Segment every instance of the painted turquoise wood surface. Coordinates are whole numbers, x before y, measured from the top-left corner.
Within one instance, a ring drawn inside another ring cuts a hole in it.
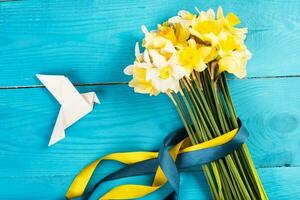
[[[192,11],[194,6],[205,9],[222,5],[225,11],[233,11],[239,15],[244,25],[248,26],[250,31],[247,43],[254,56],[248,67],[249,77],[257,77],[244,80],[231,80],[230,85],[237,112],[251,134],[248,144],[262,180],[271,199],[300,199],[300,90],[299,45],[300,41],[299,28],[300,1],[269,0],[237,1],[156,0],[150,1],[130,0],[54,1],[17,1],[0,3],[0,164],[0,199],[64,199],[64,194],[75,175],[87,164],[95,159],[108,153],[119,151],[150,150],[157,149],[165,136],[172,131],[182,126],[180,121],[169,100],[165,96],[151,97],[136,94],[124,84],[111,85],[111,82],[121,82],[129,80],[122,73],[122,68],[133,60],[133,48],[135,41],[141,39],[140,25],[145,24],[151,27],[173,15],[180,9],[187,9]],[[68,76],[72,81],[84,85],[78,88],[81,92],[95,90],[103,103],[96,106],[94,111],[67,130],[67,138],[49,149],[47,145],[59,107],[54,98],[43,88],[34,88],[39,83],[34,76],[37,73],[63,74]],[[178,199],[209,199],[208,188],[200,171],[181,173],[181,191]],[[105,165],[102,174],[106,174],[110,167]],[[92,88],[84,83],[97,83]],[[101,84],[108,81],[108,85]]]
[[[250,49],[255,54],[250,62],[248,72],[250,76],[269,76],[296,75],[300,73],[298,65],[300,53],[298,49],[300,42],[299,35],[300,1],[294,0],[231,0],[227,1],[221,0],[211,1],[189,0],[153,0],[149,1],[139,0],[122,0],[64,1],[33,0],[29,1],[4,2],[0,3],[0,58],[1,73],[0,78],[0,86],[30,85],[39,83],[33,75],[37,73],[62,73],[68,76],[74,82],[80,83],[95,82],[120,81],[129,80],[122,73],[123,68],[133,60],[133,49],[135,42],[141,40],[142,36],[140,27],[143,23],[151,28],[177,13],[181,9],[186,9],[194,12],[195,5],[201,9],[216,8],[221,4],[226,12],[233,11],[241,18],[242,25],[249,27],[249,34],[247,43]]]

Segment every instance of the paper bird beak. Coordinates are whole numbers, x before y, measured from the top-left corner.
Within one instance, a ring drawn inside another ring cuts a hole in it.
[[[94,100],[93,98],[94,103],[100,104],[100,101],[95,92],[94,94]]]

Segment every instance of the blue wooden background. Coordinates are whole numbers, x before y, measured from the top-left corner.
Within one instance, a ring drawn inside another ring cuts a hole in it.
[[[271,200],[300,199],[300,49],[300,1],[296,0],[168,0],[76,0],[31,0],[0,2],[0,199],[64,199],[64,194],[75,175],[87,164],[97,158],[115,151],[156,150],[167,134],[182,126],[180,121],[169,100],[164,96],[152,97],[136,94],[125,84],[128,79],[121,70],[133,60],[134,44],[143,37],[139,27],[143,24],[152,27],[177,13],[181,8],[193,11],[195,6],[201,9],[216,8],[221,4],[226,12],[233,11],[241,18],[242,25],[250,28],[247,43],[254,56],[248,65],[248,78],[242,80],[230,79],[230,86],[238,114],[251,133],[248,144],[266,190]],[[73,83],[77,83],[80,91],[96,91],[103,104],[96,106],[93,112],[68,129],[66,139],[48,149],[47,144],[60,106],[35,77],[35,73],[63,74],[69,77]],[[181,173],[181,190],[179,198],[183,200],[200,199],[210,199],[207,186],[200,170]]]

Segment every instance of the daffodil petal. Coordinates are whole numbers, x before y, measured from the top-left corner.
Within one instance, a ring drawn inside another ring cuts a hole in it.
[[[124,74],[128,75],[132,75],[133,73],[133,69],[134,65],[130,65],[128,66],[123,70]]]
[[[153,65],[154,63],[155,67],[160,68],[167,66],[167,62],[165,58],[165,57],[160,54],[155,50],[149,50],[149,53],[153,61]]]
[[[158,75],[160,74],[158,69],[152,68],[148,68],[146,74],[146,81],[149,81],[156,77],[160,76]]]

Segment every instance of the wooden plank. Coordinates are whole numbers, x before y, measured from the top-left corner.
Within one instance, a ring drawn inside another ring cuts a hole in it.
[[[266,191],[270,200],[280,200],[299,199],[300,195],[299,190],[300,180],[299,167],[283,167],[281,168],[262,168],[258,170]],[[210,199],[208,187],[206,184],[203,184],[204,178],[200,172],[185,172],[181,177],[181,189],[179,199],[187,199],[192,200],[205,199],[209,200]],[[187,182],[189,184],[183,184]]]
[[[51,200],[55,199],[57,200],[64,199],[64,195],[73,178],[73,175],[64,175],[62,176],[52,176],[30,177],[0,177],[0,195],[1,199],[11,200],[20,199],[26,200],[37,199]],[[283,167],[281,168],[263,168],[258,170],[266,190],[269,196],[269,199],[276,200],[280,200],[299,199],[300,197],[299,189],[300,181],[299,167]],[[195,172],[187,172],[181,173],[181,184],[179,196],[179,200],[207,200],[211,199],[209,191],[202,172],[193,171]],[[109,189],[113,183],[103,186],[103,191],[107,191],[104,189]],[[144,178],[145,179],[139,183],[147,183],[150,178]],[[151,197],[146,199],[159,199],[152,196]],[[119,184],[119,180],[113,184]]]
[[[56,174],[74,173],[81,169],[84,165],[99,157],[112,152],[121,151],[148,150],[153,150],[157,149],[165,136],[175,129],[180,127],[181,124],[171,104],[165,96],[155,97],[149,97],[145,95],[134,94],[132,90],[125,85],[118,86],[78,87],[82,92],[89,91],[96,91],[102,103],[96,106],[92,112],[68,129],[66,133],[66,138],[57,144],[49,148],[47,146],[57,115],[59,107],[56,101],[46,89],[38,88],[34,89],[0,90],[0,174],[12,175],[16,176],[37,174],[46,174],[50,171]]]
[[[36,199],[53,200],[61,200],[65,199],[64,195],[71,180],[73,179],[69,176],[42,176],[38,177],[0,177],[0,199],[13,200],[19,199],[28,200]]]
[[[232,11],[238,14],[243,22],[242,26],[248,26],[250,31],[247,43],[254,55],[248,66],[249,77],[260,76],[295,75],[300,74],[299,61],[300,55],[297,49],[300,44],[299,23],[300,2],[293,0],[285,1],[281,0],[265,1],[256,0],[252,1],[209,1],[187,0],[182,1],[164,0],[154,0],[150,1],[134,0],[119,1],[105,0],[91,1],[26,1],[4,2],[0,3],[0,43],[1,47],[0,52],[0,86],[31,85],[40,84],[33,75],[37,73],[66,74],[73,82],[82,83],[95,82],[125,81],[129,79],[123,75],[122,69],[133,61],[134,43],[142,39],[140,28],[142,24],[152,27],[159,23],[176,14],[178,10],[186,9],[194,12],[195,5],[202,9],[212,8],[216,9],[219,5],[223,5],[225,12]]]
[[[28,176],[52,174],[54,175],[75,174],[85,165],[95,159],[112,152],[143,150],[153,150],[157,149],[166,135],[182,126],[176,112],[166,96],[150,97],[146,95],[136,94],[126,85],[117,85],[113,86],[79,87],[80,91],[97,91],[102,103],[96,106],[93,112],[88,115],[67,130],[65,139],[57,144],[49,148],[47,146],[59,107],[57,103],[45,88],[6,90],[0,90],[0,176]],[[289,166],[299,166],[300,162],[300,142],[299,125],[300,113],[299,78],[283,78],[281,79],[268,79],[236,80],[230,81],[234,100],[238,114],[251,134],[248,143],[255,162],[260,167]]]
[[[276,166],[299,166],[300,162],[300,158],[299,154],[300,148],[300,99],[298,94],[300,94],[300,78],[278,78],[276,79],[261,79],[237,81],[231,81],[231,89],[236,109],[238,114],[245,125],[249,129],[250,137],[248,143],[256,163],[263,167]]]

